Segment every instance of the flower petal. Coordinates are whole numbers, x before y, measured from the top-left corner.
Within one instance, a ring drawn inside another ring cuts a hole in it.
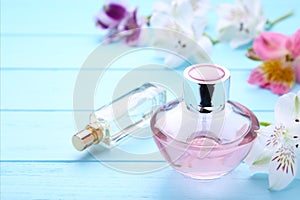
[[[151,34],[148,29],[147,29],[139,28],[141,29],[136,29],[131,31],[138,31],[133,33],[134,34],[138,34],[138,38],[134,38],[136,39],[129,44],[131,46],[143,46],[147,45],[152,44],[153,40],[152,42],[153,37],[151,37]]]
[[[241,12],[239,8],[236,6],[231,4],[223,3],[221,4],[219,4],[216,9],[217,14],[223,19],[226,20],[231,21],[235,19],[235,14],[239,13],[240,12]]]
[[[172,20],[170,16],[164,13],[153,13],[150,19],[150,23],[152,27],[157,28],[165,28],[176,29],[174,20]]]
[[[180,1],[173,1],[172,4],[172,15],[171,15],[175,20],[178,25],[184,30],[188,31],[191,28],[194,17],[193,9],[191,3],[190,4],[189,0],[182,0]]]
[[[245,0],[243,1],[245,5],[248,9],[249,12],[251,12],[251,15],[255,17],[261,17],[263,14],[261,2],[261,0]]]
[[[205,20],[198,17],[195,13],[197,9],[202,9],[196,6],[200,6],[200,2],[193,0],[175,0],[167,2],[156,4],[164,6],[166,3],[170,7],[170,11],[166,8],[161,8],[155,7],[155,11],[152,15],[150,21],[151,27],[157,28],[170,29],[169,33],[163,36],[158,36],[154,35],[153,44],[162,47],[166,46],[176,54],[172,55],[165,56],[165,63],[170,67],[176,67],[185,62],[180,57],[185,57],[190,60],[198,63],[203,61],[203,60],[207,61],[207,53],[203,49],[210,51],[212,47],[212,43],[208,38],[203,36],[203,32],[207,24]],[[204,3],[208,0],[203,0]]]
[[[164,64],[165,64],[170,68],[175,68],[181,65],[184,61],[181,57],[175,55],[169,54],[165,57]]]
[[[202,36],[203,38],[203,34],[207,25],[207,21],[204,19],[198,18],[194,20],[193,21],[193,22],[191,26],[192,31],[193,29],[193,34],[195,38],[193,39],[197,40],[201,38]]]
[[[195,52],[195,61],[198,63],[203,62],[207,60],[207,54],[211,55],[210,54],[212,53],[213,45],[211,41],[208,37],[203,36],[198,39],[198,45],[201,46],[205,53],[201,52]],[[205,59],[202,58],[206,57],[205,58]]]
[[[95,19],[96,25],[100,28],[104,29],[111,28],[116,28],[120,23],[120,21],[115,20],[111,18],[102,10],[100,11],[96,14]]]
[[[126,7],[123,6],[123,5],[115,3],[111,3],[106,6],[104,6],[104,10],[107,15],[108,16],[113,19],[116,20],[120,20],[124,19],[127,13]]]
[[[250,170],[253,172],[262,172],[267,173],[269,170],[269,164],[271,160],[272,156],[273,150],[272,150],[265,148],[258,148],[257,145],[254,145],[251,150],[247,157],[244,160],[247,165],[250,166]]]
[[[275,125],[270,125],[270,126],[262,128],[258,131],[258,137],[254,143],[253,146],[244,161],[248,165],[249,165],[252,172],[268,172],[269,166],[270,161],[274,152],[276,148],[276,144],[270,142],[271,138],[272,133],[273,134],[275,127]]]
[[[269,171],[269,189],[274,190],[280,190],[286,187],[295,177],[296,161],[294,150],[294,147],[290,146],[281,146],[281,147],[277,149],[271,161]]]
[[[258,68],[253,69],[250,74],[248,81],[248,83],[255,85],[257,85],[263,87],[267,87],[265,86],[269,83],[268,82],[265,76],[264,75],[264,74],[260,67],[256,67]]]
[[[274,113],[275,111],[275,120],[276,122],[285,124],[286,126],[290,126],[295,123],[296,118],[297,119],[300,119],[300,90],[297,95],[293,93],[289,93],[284,95],[279,98],[275,106]]]
[[[261,33],[266,22],[266,19],[263,14],[261,9],[260,0],[250,1],[252,0],[236,0],[234,5],[228,4],[219,4],[217,8],[217,14],[221,17],[218,23],[217,28],[220,33],[220,40],[223,41],[229,42],[232,48],[236,48],[252,41],[257,35]]]
[[[280,95],[288,93],[291,89],[292,88],[287,85],[287,84],[279,82],[279,83],[274,82],[270,82],[270,83],[269,87],[271,91],[275,94],[276,94]]]
[[[194,15],[198,17],[205,17],[206,15],[209,11],[211,9],[210,0],[189,0],[193,8]]]
[[[292,54],[293,58],[295,58],[299,56],[300,56],[300,29],[299,29],[289,38],[288,39],[286,43],[286,47]]]
[[[298,57],[294,60],[294,70],[296,77],[297,82],[300,83],[300,56]]]
[[[234,23],[236,24],[229,24],[228,26],[224,26],[220,31],[219,39],[222,41],[226,42],[230,42],[229,43],[232,48],[236,48],[242,45],[249,43],[253,38],[253,36],[247,32],[240,32],[239,29],[238,23]],[[220,25],[219,27],[221,27]]]
[[[299,165],[300,159],[300,145],[296,150],[295,152],[297,161],[296,164],[297,164],[295,168],[296,170],[296,178],[299,179],[300,179],[300,163]]]
[[[251,73],[248,82],[251,84],[258,85],[264,88],[270,89],[273,93],[281,95],[286,93],[290,91],[290,90],[293,86],[295,82],[295,78],[294,69],[286,63],[281,60],[268,60],[270,61],[265,61],[262,65],[257,68],[255,68]]]
[[[249,43],[250,42],[251,42],[254,37],[252,35],[248,34],[242,34],[244,35],[239,35],[241,36],[237,37],[232,38],[229,44],[230,44],[231,48],[236,48]]]
[[[285,46],[288,39],[288,37],[282,34],[278,33],[268,32],[264,32],[258,37],[254,40],[253,45],[254,52],[263,60],[268,60],[281,58],[285,56],[288,52],[288,51]]]

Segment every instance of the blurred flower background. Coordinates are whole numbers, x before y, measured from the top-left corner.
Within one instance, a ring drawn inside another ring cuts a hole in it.
[[[115,42],[124,42],[129,45],[138,46],[147,45],[147,43],[163,43],[179,55],[186,55],[191,51],[187,46],[187,42],[180,38],[176,34],[164,35],[153,35],[151,39],[146,35],[145,27],[157,28],[170,30],[178,32],[186,36],[194,41],[204,49],[209,55],[213,54],[213,45],[220,43],[228,43],[233,50],[237,48],[250,48],[244,52],[251,59],[264,61],[263,63],[253,70],[249,76],[248,83],[270,90],[275,94],[281,95],[289,92],[294,85],[296,81],[300,82],[300,64],[299,60],[300,44],[300,37],[299,30],[290,36],[269,32],[276,23],[282,23],[294,14],[292,11],[285,13],[280,13],[276,19],[270,20],[265,14],[260,0],[236,0],[232,3],[220,3],[213,6],[210,0],[158,0],[154,2],[152,8],[149,8],[150,16],[140,16],[138,12],[138,8],[131,5],[127,1],[107,0],[95,17],[95,24],[101,29],[107,31],[107,36],[106,43]],[[168,54],[156,54],[163,58],[166,65],[170,67],[180,67],[183,61],[176,56]],[[214,12],[218,16],[218,20],[216,24],[210,25],[208,16],[210,12]],[[201,61],[201,57],[194,56],[194,62]]]

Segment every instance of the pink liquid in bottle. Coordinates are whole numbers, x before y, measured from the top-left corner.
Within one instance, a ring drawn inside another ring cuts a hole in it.
[[[154,139],[160,151],[167,161],[179,172],[190,177],[200,179],[213,179],[221,176],[231,171],[239,165],[249,152],[256,137],[255,130],[259,128],[259,124],[256,117],[250,110],[238,103],[230,101],[226,101],[226,85],[225,81],[229,79],[228,71],[222,67],[209,65],[196,65],[186,69],[185,74],[192,83],[196,83],[196,90],[190,89],[185,86],[185,98],[168,103],[157,111],[151,119],[151,128],[153,132]],[[189,91],[200,92],[199,98],[186,98],[188,95],[193,94]],[[198,72],[203,73],[205,77],[195,78]],[[191,69],[199,71],[189,73],[186,71]],[[201,80],[208,76],[209,80]],[[216,94],[213,92],[219,92],[222,94]],[[205,72],[210,74],[205,76]]]

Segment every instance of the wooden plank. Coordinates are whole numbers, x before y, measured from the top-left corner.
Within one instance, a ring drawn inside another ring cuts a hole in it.
[[[162,60],[157,57],[157,55],[162,52],[140,47],[135,48],[125,47],[119,44],[101,45],[101,36],[93,35],[88,37],[82,37],[78,36],[66,37],[62,36],[56,37],[24,37],[20,36],[14,37],[1,37],[1,68],[7,70],[29,69],[34,70],[44,70],[48,69],[67,70],[77,70],[82,67],[84,63],[89,57],[96,48],[102,52],[98,52],[98,59],[92,62],[85,64],[85,67],[96,68],[103,68],[108,67],[103,64],[103,60],[111,55],[115,55],[116,50],[120,51],[120,55],[114,56],[114,63],[109,67],[127,69],[134,67],[151,63],[163,64]],[[227,44],[216,44],[211,56],[214,63],[224,66],[232,70],[236,69],[243,70],[248,70],[253,68],[261,63],[248,59],[245,55],[247,48],[243,48],[236,50],[231,49]],[[183,70],[183,66],[178,68]],[[125,55],[121,55],[121,53],[126,53]],[[119,49],[123,47],[123,51]]]
[[[24,37],[1,37],[1,67],[10,68],[25,68],[23,69],[32,68],[53,68],[57,69],[66,68],[80,68],[83,63],[93,49],[97,47],[100,42],[98,36],[92,36],[90,37],[81,38],[75,37]]]
[[[83,113],[85,116],[85,120],[75,124],[73,112],[1,112],[1,159],[4,160],[94,160],[94,159],[89,152],[77,152],[72,145],[71,138],[74,134],[87,125],[89,112]],[[105,149],[98,145],[98,148],[92,149],[94,155],[100,151],[101,151],[99,159],[104,160],[162,160],[162,158],[158,152],[157,148],[151,136],[152,134],[149,128],[141,130],[143,131],[143,137],[130,137],[119,145],[118,147],[109,150]],[[125,157],[127,154],[120,154],[121,151],[126,153],[127,151],[129,156]]]
[[[82,160],[82,161],[95,159],[87,152],[77,152],[73,147],[71,143],[71,136],[81,129],[83,129],[88,122],[88,118],[89,112],[80,112],[82,115],[82,120],[78,122],[74,121],[74,114],[71,112],[1,112],[1,160]],[[151,137],[152,133],[149,129],[143,129],[143,137],[130,137],[119,145],[116,149],[104,150],[99,145],[92,151],[93,155],[99,155],[98,159],[111,161],[114,160],[131,160],[162,161],[163,159],[160,154],[156,154],[158,151],[156,146]],[[257,117],[261,120],[266,121],[273,122],[273,112],[256,112]],[[120,151],[129,152],[128,156],[126,157],[127,154],[120,154]]]
[[[102,45],[101,36],[81,37],[76,36],[72,37],[61,37],[1,37],[1,70],[52,70],[71,70],[76,71],[84,66],[89,70],[97,68],[109,68],[131,69],[134,67],[152,63],[162,64],[162,59],[157,58],[156,51],[145,48],[135,48],[119,44]],[[97,55],[91,54],[97,51]],[[105,65],[103,60],[107,60]]]
[[[174,81],[179,79],[176,72],[173,78],[169,76],[167,80],[165,77],[170,74],[168,70],[139,70],[129,73],[126,71],[119,70],[107,71],[104,72],[99,70],[100,71],[82,71],[80,74],[86,77],[82,87],[91,87],[95,88],[95,103],[96,107],[94,109],[94,104],[83,107],[79,107],[73,108],[73,92],[76,82],[77,71],[2,71],[1,88],[2,98],[2,109],[8,110],[29,109],[39,109],[46,110],[50,109],[54,110],[61,109],[73,110],[71,109],[82,110],[93,110],[111,101],[116,97],[129,91],[134,88],[139,86],[146,82],[155,80],[162,81],[157,83],[164,83],[164,81],[170,84],[173,82],[175,89],[173,90],[181,90],[182,84]],[[98,82],[95,82],[95,85],[89,85],[89,83],[96,73],[102,74]],[[118,86],[118,90],[114,89]],[[117,92],[119,95],[115,96]],[[79,98],[86,98],[83,96]],[[119,83],[125,83],[122,85]],[[21,102],[19,98],[22,98]]]
[[[125,47],[119,44],[101,45],[101,36],[94,35],[87,37],[82,37],[78,36],[66,37],[62,36],[58,37],[1,37],[1,69],[10,70],[45,70],[49,69],[64,70],[77,70],[81,68],[86,60],[90,58],[91,53],[97,48],[101,50],[97,59],[93,62],[89,62],[85,67],[96,68],[104,68],[108,66],[103,64],[103,60],[115,54],[116,49],[122,53],[125,52],[128,54],[115,56],[113,64],[109,67],[124,69],[130,69],[134,67],[151,63],[163,64],[163,61],[156,56],[161,52],[141,47],[135,48]],[[237,49],[231,49],[226,43],[221,43],[214,46],[211,56],[212,61],[216,64],[221,65],[231,70],[250,70],[261,64],[261,62],[248,59],[245,55],[247,51],[248,46]],[[185,66],[182,66],[176,69],[183,69]],[[121,52],[120,48],[125,48]]]
[[[228,175],[214,181],[201,181],[185,177],[169,167],[165,169],[155,172],[136,175],[117,172],[97,163],[57,163],[5,162],[1,162],[1,199],[90,199],[94,198],[101,199],[122,199],[126,198],[133,199],[241,199],[261,199],[265,200],[281,199],[285,198],[294,199],[299,195],[300,185],[300,180],[295,180],[287,189],[280,192],[270,192],[267,188],[268,186],[267,177],[260,175],[251,176],[247,167],[243,164],[233,171]]]
[[[73,110],[73,94],[76,82],[77,71],[60,71],[50,70],[48,71],[1,71],[1,95],[2,99],[1,106],[2,110],[36,109],[53,110],[66,109]],[[91,87],[96,88],[94,104],[90,105],[84,104],[80,107],[75,108],[81,110],[83,109],[92,110],[99,107],[104,104],[111,101],[117,94],[123,94],[131,89],[148,81],[154,81],[161,84],[164,84],[166,88],[170,88],[178,95],[182,95],[182,85],[180,77],[183,72],[179,72],[164,70],[135,70],[130,72],[121,70],[110,70],[104,72],[98,82],[91,83],[91,78],[104,71],[84,71],[80,74],[86,76],[86,81],[80,85],[89,89]],[[267,90],[263,90],[255,86],[249,85],[246,81],[249,75],[249,71],[232,71],[230,99],[240,102],[253,110],[273,110],[278,96],[273,94]],[[295,92],[299,90],[300,86],[298,85],[292,90]],[[85,101],[85,96],[81,96],[82,100]]]

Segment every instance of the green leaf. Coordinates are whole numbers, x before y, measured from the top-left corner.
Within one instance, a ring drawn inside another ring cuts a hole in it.
[[[271,158],[272,157],[264,157],[261,159],[257,160],[252,163],[252,165],[261,165],[268,164],[270,162]]]
[[[298,97],[299,96],[296,96],[295,101],[295,105],[296,113],[299,114],[300,112],[300,101]]]
[[[271,125],[271,123],[263,121],[261,121],[258,123],[262,126],[267,126]]]

